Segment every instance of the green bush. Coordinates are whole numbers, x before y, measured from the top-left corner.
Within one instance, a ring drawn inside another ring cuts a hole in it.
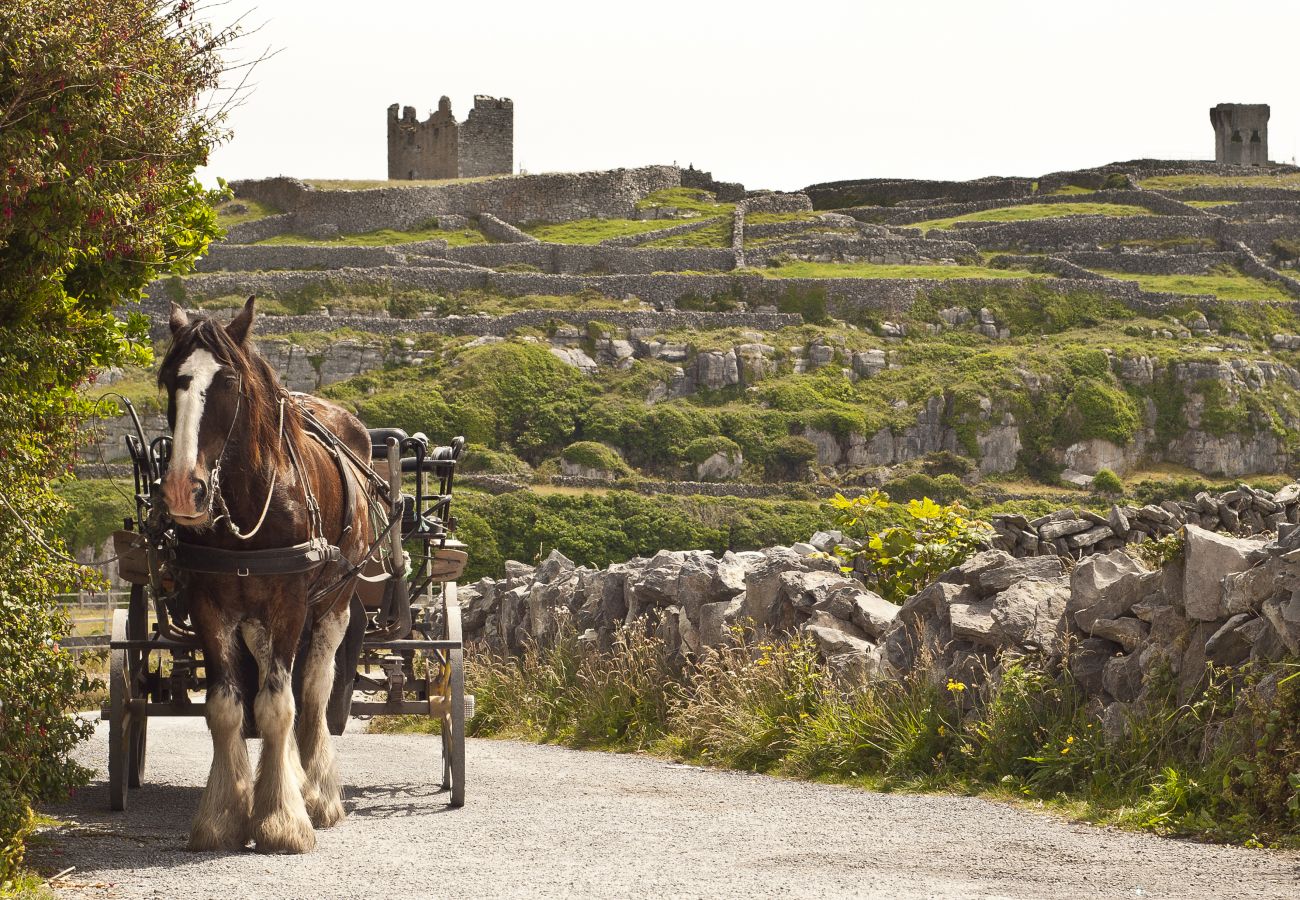
[[[718,453],[722,453],[732,458],[741,453],[739,445],[734,441],[722,435],[717,435],[696,439],[686,446],[684,453],[686,461],[695,466]]]
[[[883,489],[893,503],[903,503],[928,497],[941,504],[970,501],[971,491],[954,475],[947,473],[934,477],[921,473],[915,473],[885,482]]]
[[[1085,439],[1100,438],[1122,446],[1130,443],[1141,425],[1141,417],[1137,404],[1129,394],[1099,378],[1081,378],[1066,397],[1064,409],[1058,422],[1056,435],[1058,446],[1066,446]]]
[[[1124,483],[1112,470],[1103,468],[1096,473],[1091,486],[1092,490],[1102,495],[1115,496],[1121,496],[1124,492]]]
[[[849,499],[838,493],[830,501],[836,527],[863,544],[859,551],[842,551],[843,556],[856,564],[865,563],[867,581],[885,599],[899,604],[929,584],[941,574],[975,553],[992,537],[992,531],[986,523],[968,518],[968,511],[958,503],[941,505],[928,498],[907,501],[905,520],[900,524],[876,528],[881,513],[890,507],[883,493],[873,492]]]
[[[817,447],[812,441],[800,436],[786,436],[775,442],[772,447],[766,465],[768,477],[774,480],[803,480],[807,478],[808,467],[817,460]]]
[[[566,446],[561,454],[561,458],[572,464],[621,475],[631,474],[631,469],[616,451],[604,444],[591,441],[579,441]]]

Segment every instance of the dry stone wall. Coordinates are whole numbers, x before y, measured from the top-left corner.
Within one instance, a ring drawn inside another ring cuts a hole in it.
[[[315,190],[294,179],[283,178],[231,182],[236,197],[267,203],[292,217],[286,230],[304,232],[322,225],[334,226],[339,233],[361,233],[384,228],[409,229],[422,226],[439,216],[491,214],[507,222],[560,221],[594,217],[629,218],[634,214],[636,202],[652,192],[681,186],[681,171],[673,166],[650,166],[636,169],[620,169],[607,172],[513,176],[429,186],[390,187],[361,190]]]
[[[576,565],[555,550],[536,567],[508,561],[504,579],[485,579],[461,589],[466,637],[511,654],[553,639],[564,625],[574,626],[588,644],[609,649],[619,628],[631,626],[657,635],[672,658],[700,658],[734,640],[731,629],[739,625],[761,635],[802,635],[813,641],[830,670],[853,681],[899,678],[918,671],[976,686],[999,671],[1004,655],[1050,668],[1067,667],[1096,708],[1107,731],[1121,731],[1130,704],[1141,701],[1158,678],[1173,674],[1181,703],[1193,699],[1205,681],[1207,663],[1231,667],[1251,661],[1275,661],[1300,650],[1300,561],[1291,558],[1300,547],[1300,526],[1280,522],[1277,531],[1252,538],[1231,537],[1190,524],[1181,527],[1182,553],[1161,568],[1151,568],[1120,547],[1075,559],[1062,555],[1020,558],[993,547],[976,554],[897,606],[841,572],[835,550],[855,551],[857,543],[838,532],[818,532],[805,543],[746,552],[665,551],[598,570]],[[1075,519],[1044,517],[1063,524]]]

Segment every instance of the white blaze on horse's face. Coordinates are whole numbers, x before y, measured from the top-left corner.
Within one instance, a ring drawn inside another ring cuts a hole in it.
[[[205,524],[208,516],[206,506],[202,501],[208,490],[206,471],[199,472],[199,436],[208,390],[222,367],[208,350],[197,349],[178,366],[174,395],[175,417],[172,453],[162,495],[172,516],[185,525]]]

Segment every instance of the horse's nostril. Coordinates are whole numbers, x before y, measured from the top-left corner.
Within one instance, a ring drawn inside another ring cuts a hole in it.
[[[193,479],[193,494],[196,505],[200,504],[205,500],[207,493],[207,486],[205,482],[197,478]]]

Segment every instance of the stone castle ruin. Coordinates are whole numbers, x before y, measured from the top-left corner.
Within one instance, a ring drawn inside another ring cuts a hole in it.
[[[1268,141],[1267,126],[1270,115],[1270,107],[1266,104],[1247,104],[1221,103],[1210,109],[1210,119],[1215,131],[1215,163],[1234,165],[1268,166]]]
[[[403,107],[399,118],[399,104],[390,105],[387,112],[388,140],[388,178],[392,180],[447,179],[509,174],[513,171],[513,104],[510,99],[475,95],[473,108],[464,122],[456,122],[448,96],[441,97],[436,111],[424,122],[418,121],[415,107]]]

